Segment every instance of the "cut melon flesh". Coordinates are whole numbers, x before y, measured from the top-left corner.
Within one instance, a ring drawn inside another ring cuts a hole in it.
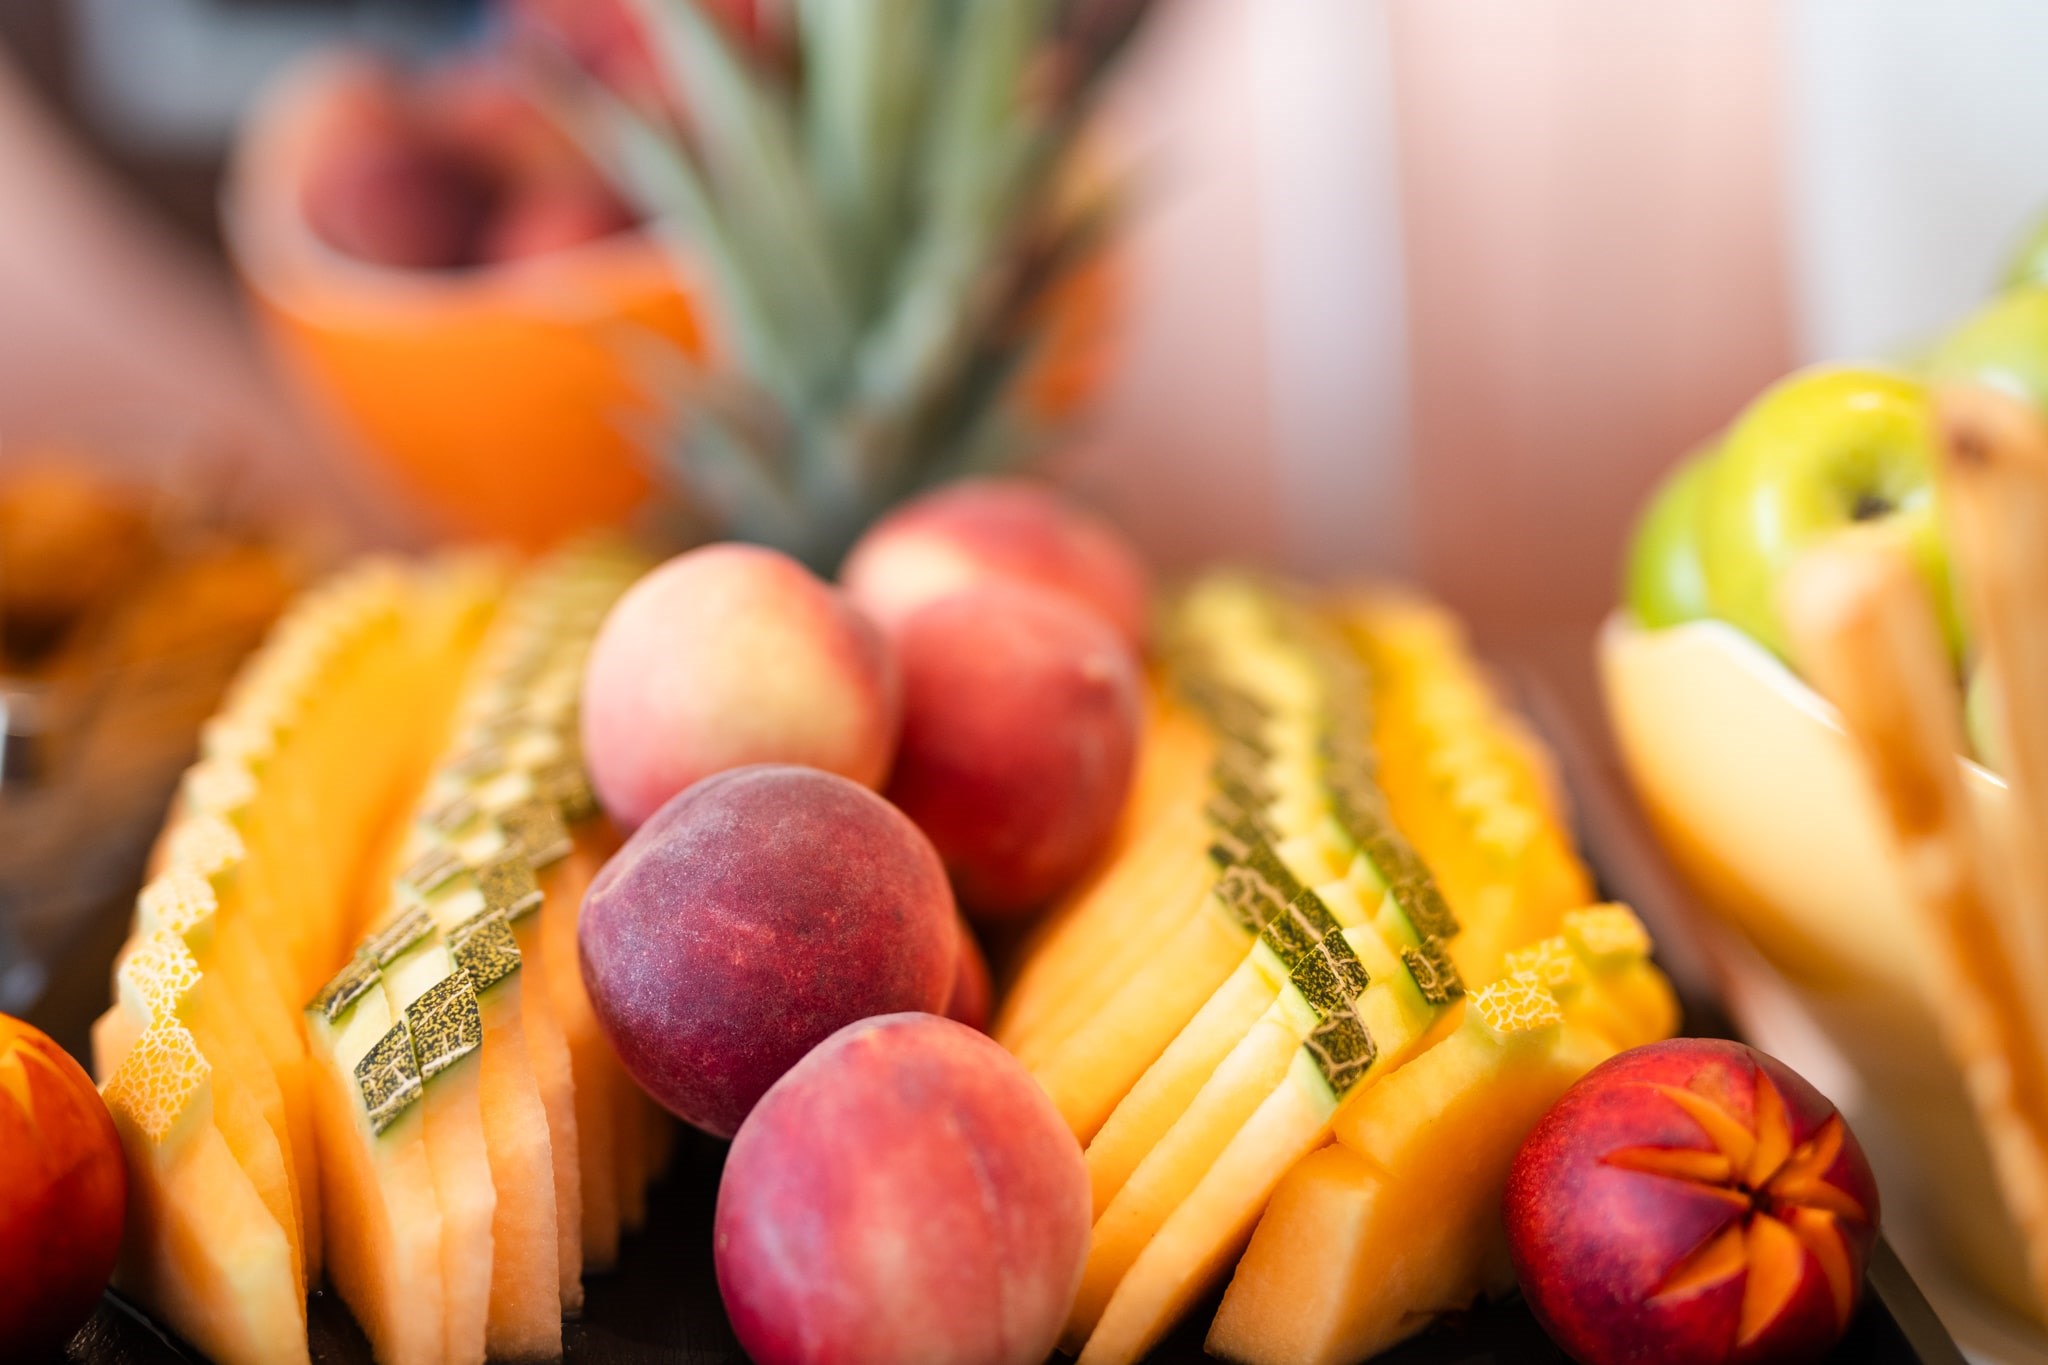
[[[1020,954],[1021,968],[1006,990],[993,1035],[1014,1053],[1027,1046],[1048,1019],[1067,1006],[1094,980],[1120,980],[1132,932],[1160,913],[1176,913],[1176,907],[1153,890],[1185,868],[1203,866],[1210,832],[1201,810],[1208,791],[1206,773],[1216,747],[1205,726],[1182,708],[1156,708],[1147,731],[1138,778],[1117,841],[1096,870],[1049,914]],[[1199,891],[1177,905],[1179,918],[1191,912]]]
[[[485,1360],[494,1273],[493,1223],[497,1198],[479,1095],[480,1047],[437,1074],[423,1078],[421,1109],[426,1153],[441,1219],[441,1257],[444,1300],[444,1359],[452,1365]],[[391,1016],[400,1018],[425,993],[456,972],[452,959],[437,938],[430,938],[386,966],[380,975]]]
[[[473,877],[463,877],[424,902],[441,938],[409,953],[386,978],[387,986],[411,997],[439,982],[434,972],[454,964],[444,943],[480,915],[503,944],[482,955],[494,975],[476,995],[482,1044],[478,1054],[457,1067],[474,1071],[475,1100],[494,1201],[489,1230],[489,1280],[486,1344],[491,1359],[554,1358],[561,1353],[562,1288],[555,1162],[547,1112],[533,1066],[525,1021],[528,973],[513,924],[502,914],[492,915]],[[446,1075],[427,1082],[429,1155],[434,1153],[437,1092]],[[444,1205],[444,1231],[453,1247],[462,1235]]]
[[[1340,1103],[1304,1049],[1296,1052],[1286,1081],[1266,1097],[1145,1246],[1116,1289],[1081,1354],[1082,1365],[1127,1365],[1143,1357],[1220,1275],[1248,1240],[1269,1198],[1291,1168],[1329,1140],[1332,1118]],[[1512,978],[1492,986],[1466,1003],[1466,1024],[1450,1037],[1477,1033],[1499,1039],[1502,1047],[1521,1048],[1523,1038],[1556,1034],[1563,1017],[1547,991],[1534,981]],[[1401,1073],[1399,1056],[1386,1065],[1374,1065],[1340,1102],[1349,1109],[1367,1109],[1380,1086]]]
[[[293,1196],[288,1156],[289,1139],[273,1074],[246,1034],[246,1026],[218,982],[209,982],[183,942],[164,930],[135,944],[117,968],[118,1001],[93,1027],[95,1064],[102,1074],[113,1074],[143,1031],[160,1017],[180,1022],[209,1066],[214,1123],[254,1189],[287,1236],[297,1296],[303,1299],[306,1287],[302,1229]]]
[[[163,930],[183,940],[209,978],[225,988],[246,1028],[243,1038],[268,1064],[283,1110],[286,1155],[305,1283],[318,1284],[324,1265],[324,1240],[308,1062],[297,1008],[287,1003],[278,983],[276,964],[262,949],[244,904],[244,888],[250,884],[251,861],[243,856],[238,838],[215,816],[186,815],[175,823],[184,832],[213,830],[208,838],[170,840],[173,865],[147,885],[137,899],[136,937]]]
[[[1275,998],[1248,1033],[1239,1039],[1122,1187],[1095,1225],[1086,1270],[1063,1338],[1071,1349],[1089,1339],[1127,1276],[1175,1212],[1282,1091],[1306,1087],[1310,1108],[1321,1107],[1320,1128],[1337,1102],[1305,1052],[1304,1044],[1319,1015],[1292,986]],[[1363,926],[1342,931],[1371,980],[1352,1006],[1380,1050],[1356,1084],[1363,1089],[1396,1066],[1421,1042],[1435,1015],[1374,929]],[[1294,1140],[1296,1155],[1321,1143],[1320,1132],[1314,1141]]]
[[[1573,1025],[1502,1039],[1470,1020],[1442,1043],[1390,1076],[1362,1100],[1351,1128],[1361,1148],[1340,1144],[1320,1149],[1291,1170],[1272,1199],[1231,1281],[1206,1343],[1209,1353],[1253,1365],[1353,1365],[1412,1335],[1441,1313],[1463,1309],[1484,1292],[1502,1287],[1505,1248],[1499,1209],[1509,1164],[1524,1135],[1573,1081],[1614,1051],[1611,1043]]]
[[[382,990],[371,989],[334,1025],[316,1010],[308,1014],[309,1043],[318,1068],[314,1092],[320,1139],[322,1196],[327,1215],[327,1273],[368,1338],[379,1365],[440,1365],[446,1354],[448,1334],[442,1254],[442,1218],[424,1132],[424,1107],[416,1099],[380,1133],[374,1131],[355,1080],[357,1065],[392,1028],[394,1018]]]
[[[583,1309],[583,1226],[580,1145],[570,1053],[550,992],[540,915],[527,915],[514,924],[515,937],[522,955],[521,1014],[532,1072],[547,1121],[556,1207],[557,1256],[560,1306],[563,1315],[575,1316]]]
[[[597,1021],[583,985],[577,941],[577,923],[583,894],[607,855],[600,831],[583,827],[570,854],[540,874],[544,897],[539,919],[548,994],[568,1050],[572,1074],[582,1208],[583,1260],[589,1270],[609,1269],[616,1261],[621,1223],[618,1152],[614,1123],[619,1106],[613,1091],[625,1080]]]
[[[1279,997],[1288,969],[1270,949],[1261,945],[1246,957],[1125,1095],[1087,1145],[1086,1155],[1097,1216],[1101,1216],[1139,1163],[1154,1150],[1231,1051],[1242,1042]],[[1366,926],[1367,918],[1351,880],[1317,886],[1318,895],[1338,923],[1347,928]],[[1404,968],[1374,942],[1363,943],[1375,960],[1366,966],[1378,978],[1384,973],[1406,974]],[[1407,936],[1402,925],[1391,930],[1396,942]],[[1361,866],[1353,871],[1361,880],[1371,874]],[[1374,894],[1384,909],[1386,902],[1375,887]]]
[[[213,1114],[211,1070],[188,1031],[175,1021],[159,1020],[137,1035],[103,1091],[125,1152],[129,1176],[126,1222],[115,1282],[174,1332],[222,1365],[265,1365],[308,1361],[303,1293],[297,1264],[283,1228],[250,1181],[218,1128]]]

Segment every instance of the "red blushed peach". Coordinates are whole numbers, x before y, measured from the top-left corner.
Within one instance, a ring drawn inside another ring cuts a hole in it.
[[[594,644],[584,679],[581,717],[585,757],[594,786],[608,813],[625,829],[635,827],[672,796],[712,773],[754,763],[790,763],[816,767],[877,788],[888,771],[898,728],[899,694],[895,662],[878,630],[839,593],[783,554],[747,545],[719,544],[681,554],[648,574],[615,604]]]
[[[44,1034],[22,1022],[0,1014],[0,1359],[39,1359],[55,1354],[91,1313],[112,1273],[122,1234],[126,1197],[126,1172],[114,1124],[85,1071]]]
[[[1040,906],[1084,871],[1111,834],[1130,782],[1142,720],[1140,668],[1125,642],[1102,619],[1044,590],[992,582],[944,598],[912,614],[896,635],[905,691],[902,736],[887,795],[925,830],[944,859],[964,905],[986,916],[1012,916]]]
[[[1049,487],[1019,478],[983,478],[955,483],[907,503],[877,524],[851,551],[840,578],[855,601],[892,632],[919,608],[955,591],[992,580],[1026,583],[1062,595],[1100,614],[1118,630],[1134,650],[1142,650],[1148,630],[1150,579],[1140,555],[1114,527]]]
[[[1879,1219],[1878,1191],[1860,1147],[1832,1104],[1783,1064],[1735,1042],[1680,1039],[1631,1050],[1602,1064],[1576,1083],[1528,1136],[1512,1167],[1503,1207],[1514,1263],[1526,1298],[1539,1321],[1569,1354],[1588,1365],[1649,1361],[1677,1365],[1817,1359],[1840,1337],[1855,1310]]]
[[[954,986],[958,915],[935,851],[912,824],[879,796],[847,780],[809,767],[756,766],[714,776],[687,790],[644,823],[593,880],[581,911],[579,940],[583,979],[600,1024],[625,1068],[644,1089],[678,1116],[718,1136],[731,1136],[764,1091],[816,1044],[846,1024],[874,1014],[943,1008]]]
[[[959,947],[956,965],[956,976],[945,1010],[945,1016],[978,1031],[986,1032],[993,1005],[993,987],[987,959],[971,927],[963,922],[959,927]]]
[[[1089,1242],[1091,1206],[1086,1169],[1078,1145],[1037,1083],[995,1042],[953,1021],[906,1013],[864,1021],[838,1032],[798,1064],[764,1097],[731,1146],[719,1191],[714,1234],[717,1280],[735,1331],[748,1355],[761,1365],[1035,1365],[1048,1358],[1077,1289]]]

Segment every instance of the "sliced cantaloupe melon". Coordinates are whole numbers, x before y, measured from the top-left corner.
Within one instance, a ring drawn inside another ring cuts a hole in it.
[[[423,946],[410,956],[422,959],[435,952],[468,983],[476,998],[480,1048],[474,1063],[474,1102],[494,1193],[486,1334],[491,1358],[526,1359],[559,1356],[562,1294],[560,1208],[555,1187],[557,1168],[546,1108],[528,1044],[524,992],[530,987],[514,924],[515,918],[530,918],[541,896],[529,861],[499,833],[489,854],[446,874],[411,874],[400,880],[417,910],[430,918],[439,946]],[[429,1141],[433,1141],[437,1082],[428,1083]],[[418,978],[424,985],[442,988],[428,970]]]
[[[319,1127],[320,1173],[326,1218],[328,1276],[364,1331],[380,1365],[436,1365],[446,1357],[448,1340],[442,1216],[426,1142],[419,1065],[407,1020],[392,1011],[373,959],[355,958],[330,981],[307,1010],[309,1049],[317,1067],[313,1098]]]
[[[299,1230],[304,1281],[310,1286],[319,1282],[324,1266],[324,1239],[309,1061],[298,1013],[277,980],[278,964],[262,950],[251,916],[242,911],[251,868],[233,829],[215,816],[189,815],[178,821],[168,845],[170,866],[146,886],[137,899],[135,934],[167,932],[182,940],[212,979],[223,985],[248,1028],[248,1035],[271,1069],[283,1109],[291,1188]]]
[[[444,1360],[454,1365],[485,1360],[493,1289],[493,1227],[497,1198],[489,1149],[484,1136],[479,1084],[483,1039],[480,1006],[467,973],[457,969],[429,919],[422,913],[387,927],[373,953],[392,1016],[405,1018],[419,1070],[425,1147],[441,1218],[441,1256],[444,1299]]]
[[[136,1037],[102,1089],[123,1146],[129,1173],[127,1219],[115,1282],[174,1332],[223,1365],[307,1362],[304,1304],[298,1265],[284,1230],[251,1183],[214,1121],[212,1069],[184,1024],[168,1018],[155,1020]]]
[[[1005,991],[992,1034],[1016,1056],[1035,1051],[1038,1032],[1060,1013],[1081,1014],[1099,1004],[1114,983],[1128,977],[1131,944],[1155,939],[1162,925],[1180,922],[1193,912],[1210,879],[1202,872],[1209,831],[1202,813],[1215,746],[1209,728],[1196,713],[1159,695],[1155,684],[1134,790],[1113,845],[1090,875],[1059,902],[1034,931],[1019,955],[1021,966]]]
[[[1533,977],[1548,988],[1574,1022],[1607,1038],[1618,1051],[1671,1036],[1678,1025],[1679,1007],[1667,979],[1648,960],[1651,945],[1647,932],[1627,906],[1602,905],[1569,912],[1563,917],[1564,932],[1507,954],[1507,972]]]
[[[1240,1133],[1282,1089],[1307,1087],[1334,1107],[1336,1097],[1376,1080],[1417,1047],[1435,1019],[1438,1005],[1425,998],[1404,966],[1372,927],[1327,931],[1296,965],[1286,987],[1214,1070],[1182,1113],[1135,1169],[1095,1225],[1083,1280],[1063,1338],[1068,1349],[1077,1350],[1090,1339],[1124,1280],[1155,1237]]]
[[[614,1122],[619,1107],[614,1091],[627,1082],[600,1028],[582,981],[576,927],[584,893],[607,857],[609,838],[588,824],[577,831],[574,849],[542,874],[543,901],[538,924],[541,967],[550,1000],[569,1054],[580,1171],[583,1258],[587,1269],[606,1270],[616,1263],[621,1226],[618,1151]]]
[[[1625,1037],[1603,1033],[1601,1025],[1623,1016],[1612,1007],[1618,998],[1641,996],[1647,941],[1624,908],[1606,907],[1582,913],[1613,953],[1562,970],[1552,952],[1542,954],[1543,966],[1477,996],[1457,1031],[1343,1110],[1339,1144],[1320,1149],[1289,1172],[1272,1199],[1228,1288],[1207,1342],[1210,1353],[1256,1365],[1347,1365],[1386,1349],[1444,1313],[1511,1284],[1498,1209],[1509,1163],[1524,1134],[1573,1080],[1612,1053],[1668,1034],[1676,1019],[1631,1020]],[[1568,991],[1556,999],[1563,1027],[1502,1035],[1487,1017],[1510,997],[1562,976]]]
[[[1374,695],[1374,740],[1380,759],[1378,778],[1394,819],[1430,867],[1446,900],[1469,931],[1451,942],[1452,958],[1468,980],[1490,981],[1501,972],[1505,951],[1557,931],[1559,915],[1592,900],[1590,877],[1572,847],[1559,786],[1540,747],[1503,706],[1472,661],[1462,630],[1450,615],[1428,603],[1394,594],[1377,594],[1346,601],[1335,615],[1350,640],[1369,663]]]
[[[1268,1096],[1141,1253],[1119,1285],[1080,1358],[1087,1365],[1138,1361],[1227,1267],[1245,1243],[1269,1198],[1289,1170],[1328,1140],[1331,1116],[1340,1100],[1365,1107],[1377,1084],[1342,1089],[1304,1052],[1298,1054],[1291,1080]],[[1471,1025],[1422,1056],[1428,1057],[1461,1037],[1468,1040],[1446,1056],[1460,1060],[1529,1036],[1555,1032],[1563,1017],[1546,990],[1534,981],[1514,977],[1476,998],[1465,1014]]]
[[[160,1017],[183,1023],[210,1066],[215,1123],[256,1191],[288,1237],[299,1298],[305,1294],[303,1231],[293,1192],[289,1158],[290,1136],[274,1074],[249,1034],[249,1025],[220,981],[210,981],[184,940],[168,930],[158,930],[129,945],[116,970],[117,1002],[94,1027],[95,1063],[111,1075],[143,1030]]]

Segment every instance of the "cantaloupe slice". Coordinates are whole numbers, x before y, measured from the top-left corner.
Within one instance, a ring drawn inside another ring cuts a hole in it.
[[[128,946],[116,970],[117,1003],[94,1026],[95,1066],[110,1076],[144,1029],[160,1018],[182,1022],[210,1066],[215,1123],[261,1199],[287,1235],[299,1298],[305,1294],[303,1231],[294,1198],[289,1163],[290,1137],[274,1075],[249,1034],[249,1025],[220,981],[209,981],[184,940],[168,930],[159,930]]]
[[[582,983],[576,927],[583,894],[607,857],[609,840],[603,832],[587,825],[578,830],[573,851],[542,874],[543,902],[539,917],[541,965],[550,999],[570,1056],[580,1172],[583,1256],[586,1269],[607,1270],[616,1262],[621,1224],[615,1088],[627,1083],[603,1035]]]
[[[555,1189],[557,1168],[547,1114],[528,1041],[524,994],[530,986],[513,919],[531,917],[541,896],[531,866],[494,828],[491,852],[432,887],[414,888],[415,904],[432,919],[448,963],[459,968],[476,995],[481,1046],[476,1063],[476,1105],[494,1193],[487,1341],[491,1358],[549,1358],[560,1355],[562,1298],[560,1206]],[[433,1140],[434,1085],[429,1084],[429,1141]]]
[[[381,984],[393,1016],[405,1018],[419,1067],[425,1148],[441,1217],[441,1257],[444,1298],[444,1359],[452,1365],[485,1360],[493,1292],[494,1244],[492,1231],[497,1199],[490,1152],[484,1136],[479,1084],[483,1038],[480,1008],[467,972],[457,969],[428,918],[422,916],[390,926],[376,953]]]
[[[1203,864],[1210,831],[1202,813],[1215,746],[1207,725],[1190,709],[1155,697],[1151,706],[1138,773],[1115,843],[1092,873],[1060,901],[1035,930],[1019,954],[1021,966],[1006,990],[992,1033],[1015,1056],[1038,1051],[1036,1037],[1049,1020],[1063,1013],[1085,1017],[1128,972],[1131,944],[1156,938],[1160,925],[1180,922],[1192,912],[1211,881]]]
[[[1296,968],[1292,980],[1209,1076],[1187,1107],[1135,1169],[1094,1226],[1087,1266],[1063,1339],[1070,1351],[1090,1340],[1123,1282],[1182,1203],[1197,1189],[1243,1130],[1253,1124],[1283,1089],[1306,1089],[1308,1109],[1323,1100],[1323,1124],[1341,1096],[1376,1081],[1419,1045],[1438,1012],[1373,928],[1362,926],[1329,934]]]
[[[320,1174],[327,1221],[327,1274],[364,1331],[380,1365],[436,1365],[448,1356],[448,1315],[443,1263],[443,1221],[427,1146],[418,1061],[406,1019],[392,1011],[373,960],[355,958],[325,987],[307,1011],[309,1048],[317,1067],[313,1090],[319,1130]]]
[[[1210,1286],[1243,1247],[1268,1199],[1290,1169],[1327,1141],[1338,1094],[1301,1052],[1290,1080],[1267,1097],[1197,1185],[1160,1228],[1121,1281],[1079,1358],[1086,1365],[1138,1361]],[[1563,1018],[1546,990],[1530,979],[1512,978],[1475,997],[1465,1013],[1475,1033],[1507,1040],[1555,1030]],[[1378,1086],[1359,1086],[1348,1091],[1347,1101],[1363,1106]],[[1452,1057],[1496,1045],[1489,1042],[1460,1047]],[[1451,1037],[1471,1037],[1462,1029]]]
[[[1498,1210],[1509,1162],[1526,1131],[1574,1079],[1610,1054],[1669,1034],[1675,1016],[1632,1018],[1611,1008],[1616,997],[1647,996],[1633,978],[1652,972],[1637,925],[1633,958],[1620,945],[1634,916],[1618,906],[1582,913],[1613,953],[1563,973],[1548,950],[1543,971],[1519,977],[1526,987],[1564,975],[1569,993],[1557,1000],[1563,1027],[1504,1036],[1488,1025],[1487,1009],[1468,1006],[1461,1028],[1343,1110],[1339,1144],[1319,1149],[1289,1172],[1269,1204],[1227,1290],[1207,1343],[1210,1353],[1256,1365],[1348,1365],[1385,1349],[1426,1325],[1437,1313],[1464,1308],[1482,1292],[1498,1292],[1510,1283]],[[1624,1036],[1607,1036],[1593,1022],[1631,1018]],[[1479,994],[1490,1008],[1514,985]],[[1574,955],[1563,938],[1551,941]]]
[[[1374,743],[1379,759],[1378,779],[1394,819],[1432,871],[1445,899],[1467,930],[1449,943],[1453,959],[1467,980],[1492,981],[1501,971],[1505,951],[1557,931],[1560,915],[1592,900],[1590,877],[1572,846],[1561,789],[1540,746],[1504,707],[1473,662],[1460,625],[1440,608],[1400,594],[1382,593],[1349,598],[1334,614],[1351,642],[1368,662],[1373,692]]]
[[[146,1306],[165,1326],[223,1365],[308,1362],[304,1299],[295,1258],[284,1230],[256,1190],[214,1122],[212,1069],[186,1027],[174,1019],[157,1019],[139,1034],[102,1089],[128,1161],[129,1183],[127,1214],[116,1284]]]
[[[1384,1081],[1370,1099],[1370,1147],[1363,1155],[1342,1144],[1324,1148],[1303,1161],[1283,1182],[1239,1266],[1206,1342],[1210,1353],[1245,1362],[1343,1365],[1367,1359],[1499,1285],[1504,1261],[1498,1209],[1508,1165],[1525,1132],[1573,1081],[1612,1050],[1594,1035],[1553,1025],[1502,1035],[1485,1026],[1482,991],[1458,1032]]]
[[[206,972],[232,996],[253,1043],[269,1065],[283,1108],[291,1188],[298,1222],[304,1281],[310,1286],[319,1282],[324,1266],[324,1238],[309,1060],[298,1011],[277,981],[278,963],[262,950],[252,915],[245,911],[246,889],[253,881],[251,865],[234,830],[216,816],[194,814],[180,817],[168,842],[170,867],[146,885],[137,900],[135,934],[169,932],[187,944]]]

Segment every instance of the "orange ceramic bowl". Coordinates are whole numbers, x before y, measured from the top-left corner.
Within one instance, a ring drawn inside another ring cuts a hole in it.
[[[622,353],[625,337],[653,332],[700,356],[703,335],[668,254],[645,234],[622,234],[507,266],[436,271],[390,269],[351,258],[325,245],[303,215],[305,173],[313,152],[375,72],[364,60],[325,56],[289,74],[246,126],[231,167],[225,217],[235,263],[284,365],[365,454],[383,466],[449,532],[539,548],[577,531],[621,521],[645,499],[651,476],[619,421],[642,402]]]
[[[708,344],[703,315],[672,252],[646,234],[622,234],[510,265],[439,271],[391,269],[350,258],[319,239],[303,213],[305,175],[313,153],[378,71],[366,58],[327,54],[289,73],[249,121],[233,159],[224,211],[235,263],[286,369],[368,458],[385,469],[451,533],[539,548],[583,529],[619,523],[644,502],[652,473],[620,422],[647,404],[632,372],[631,342],[653,333],[701,359]],[[1102,388],[1113,318],[1120,312],[1119,269],[1111,254],[1078,271],[1050,301],[1049,342],[1020,384],[1021,406],[1032,423],[1051,424],[1070,416]]]

